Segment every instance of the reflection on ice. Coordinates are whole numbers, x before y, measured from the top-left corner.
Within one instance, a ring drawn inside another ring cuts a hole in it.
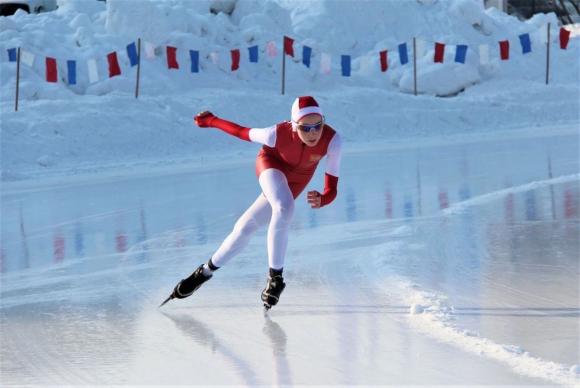
[[[292,224],[286,272],[289,284],[280,304],[265,318],[260,313],[259,293],[266,275],[265,231],[258,232],[246,250],[224,268],[195,297],[174,303],[161,313],[154,309],[177,280],[207,258],[231,229],[236,219],[258,193],[251,160],[238,168],[118,181],[37,188],[14,183],[2,193],[2,232],[0,248],[2,375],[6,384],[156,383],[163,384],[189,384],[196,375],[207,384],[423,384],[538,384],[546,381],[517,374],[508,366],[450,347],[409,329],[406,319],[411,305],[402,301],[387,280],[398,275],[421,288],[446,296],[458,328],[478,333],[496,343],[519,346],[537,357],[567,365],[579,364],[577,322],[579,315],[579,191],[577,134],[563,137],[522,139],[346,154],[336,202],[316,212],[300,197]],[[236,192],[212,191],[219,181],[228,181]],[[314,190],[323,184],[320,171],[310,184]],[[157,361],[170,360],[171,369],[160,367]]]

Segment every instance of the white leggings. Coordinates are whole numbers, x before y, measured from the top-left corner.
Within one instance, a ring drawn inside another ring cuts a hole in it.
[[[267,242],[269,267],[275,269],[283,269],[290,223],[294,212],[294,199],[285,176],[280,170],[270,168],[261,172],[259,179],[262,193],[237,221],[232,231],[226,238],[212,257],[211,262],[218,267],[222,267],[245,247],[256,230],[270,221],[268,229]]]

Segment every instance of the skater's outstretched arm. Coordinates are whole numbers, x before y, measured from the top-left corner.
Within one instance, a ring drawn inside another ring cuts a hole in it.
[[[326,168],[323,193],[319,193],[318,191],[309,191],[307,194],[307,200],[311,207],[312,208],[319,208],[328,205],[336,198],[342,150],[342,144],[340,136],[336,132],[329,145],[327,155],[327,164]]]
[[[194,121],[200,127],[212,127],[217,128],[231,135],[239,138],[243,140],[263,144],[272,147],[275,145],[276,137],[276,126],[265,128],[254,128],[244,127],[232,122],[220,118],[208,111],[204,111],[195,116]]]

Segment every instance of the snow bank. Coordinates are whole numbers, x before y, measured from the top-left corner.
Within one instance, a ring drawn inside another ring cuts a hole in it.
[[[256,148],[214,131],[202,132],[192,126],[191,115],[206,109],[249,126],[265,126],[287,119],[291,103],[296,95],[313,94],[319,99],[331,124],[344,136],[347,145],[402,141],[409,138],[444,138],[466,134],[476,136],[493,131],[542,128],[555,125],[573,127],[578,125],[579,74],[578,57],[580,46],[575,38],[566,51],[553,48],[551,85],[544,86],[545,63],[542,26],[549,21],[556,24],[555,15],[537,15],[526,23],[492,9],[484,10],[479,3],[469,0],[429,1],[368,0],[361,11],[360,2],[321,0],[295,2],[287,0],[245,0],[153,1],[111,0],[107,1],[59,0],[59,10],[32,16],[22,12],[10,17],[0,17],[0,50],[20,46],[38,56],[32,67],[21,65],[20,110],[14,114],[15,64],[0,60],[0,108],[2,115],[2,179],[30,178],[48,174],[91,172],[108,165],[125,168],[146,163],[193,163],[211,158],[220,150],[227,149],[240,157],[252,158]],[[492,56],[490,63],[481,66],[477,51],[470,46],[465,65],[454,63],[454,46],[446,46],[444,64],[433,64],[433,42],[489,44],[493,53],[499,39],[512,40],[512,59],[503,62]],[[135,68],[130,68],[125,46],[138,37],[157,45],[177,45],[181,70],[168,70],[161,46],[155,59],[142,58],[140,99],[134,100]],[[389,54],[389,71],[380,72],[378,52],[386,48],[394,50],[399,43],[415,37],[424,43],[418,59],[418,97],[412,96],[414,86],[412,65],[401,66],[395,51]],[[275,41],[279,55],[282,35],[295,37],[297,58],[287,58],[286,95],[280,96],[280,56],[269,58],[263,49],[266,42]],[[49,55],[59,59],[59,83],[44,82],[44,56]],[[105,55],[117,49],[123,74],[109,79]],[[78,60],[77,85],[66,85],[66,58]],[[531,32],[533,52],[524,56],[518,50],[517,35]],[[330,76],[318,72],[321,51],[335,55]],[[188,72],[188,49],[200,49],[200,74]],[[352,54],[352,77],[341,77],[338,54]],[[88,59],[100,58],[97,64],[101,80],[91,84],[85,70]],[[229,68],[229,49],[242,48],[241,68],[233,74]],[[244,48],[252,44],[260,44],[260,63],[250,65]],[[312,68],[302,66],[300,44],[313,46]],[[216,65],[208,53],[215,52]],[[445,100],[432,96],[454,96]]]

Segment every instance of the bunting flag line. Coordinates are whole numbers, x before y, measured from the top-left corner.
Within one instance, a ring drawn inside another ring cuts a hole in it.
[[[175,47],[170,46],[166,46],[166,48],[167,64],[169,69],[179,69],[179,65],[177,61],[177,57],[176,54],[177,48]]]
[[[509,42],[508,40],[504,40],[499,42],[500,48],[500,58],[503,60],[508,60],[509,58]]]
[[[35,55],[25,50],[21,49],[21,55],[20,53],[21,58],[21,62],[31,67],[32,67],[34,63]]]
[[[531,44],[530,35],[527,33],[519,35],[519,39],[522,47],[522,54],[526,54],[531,52]]]
[[[284,36],[284,54],[294,57],[294,50],[293,46],[294,40],[286,36]]]
[[[271,57],[275,57],[277,54],[277,48],[275,42],[271,41],[269,41],[266,46],[266,51],[268,56]]]
[[[400,61],[401,65],[404,65],[408,63],[408,51],[406,42],[398,45],[398,49]]]
[[[137,50],[137,48],[135,42],[133,42],[128,45],[127,46],[127,54],[129,58],[130,62],[130,66],[132,67],[137,65],[139,61]]]
[[[17,60],[17,49],[15,48],[9,48],[11,49],[7,49],[8,54],[8,58],[9,62],[16,62]]]
[[[189,50],[191,62],[191,72],[194,73],[198,73],[199,71],[199,51],[193,50]]]
[[[485,44],[481,44],[483,45],[479,45],[479,50],[480,64],[484,65],[489,63],[489,46]]]
[[[468,47],[467,45],[457,45],[456,48],[455,58],[455,62],[461,63],[465,64],[467,51]]]
[[[231,53],[231,62],[232,60],[231,67],[231,71],[235,71],[239,69],[240,59],[240,53],[239,49],[234,49],[230,51]]]
[[[76,83],[76,61],[74,60],[67,60],[67,76],[68,84],[71,85],[75,85]]]
[[[98,81],[99,77],[97,63],[95,59],[89,59],[87,65],[88,65],[89,81],[90,83],[94,83]]]
[[[46,81],[56,83],[57,81],[58,74],[57,69],[57,63],[55,58],[47,57],[46,58]]]
[[[351,75],[351,56],[349,55],[341,55],[341,61],[342,75],[346,77],[350,77]]]
[[[302,62],[306,67],[310,68],[311,60],[311,56],[312,50],[311,48],[307,46],[303,46],[302,61]]]
[[[560,30],[559,34],[560,48],[563,49],[567,49],[570,37],[570,31],[565,29],[566,28],[561,27]]]
[[[258,47],[257,45],[253,45],[255,46],[248,47],[249,55],[249,59],[251,63],[258,63],[258,56],[259,54]]]
[[[330,74],[331,70],[331,58],[330,54],[326,53],[321,53],[320,71],[324,74]]]
[[[112,52],[107,55],[108,66],[109,72],[109,78],[120,75],[121,73],[120,67],[118,61],[117,54],[116,52]]]
[[[435,44],[434,63],[443,63],[444,59],[445,44],[437,42]]]
[[[388,51],[386,50],[384,50],[380,52],[380,64],[381,72],[386,72],[388,68]]]

